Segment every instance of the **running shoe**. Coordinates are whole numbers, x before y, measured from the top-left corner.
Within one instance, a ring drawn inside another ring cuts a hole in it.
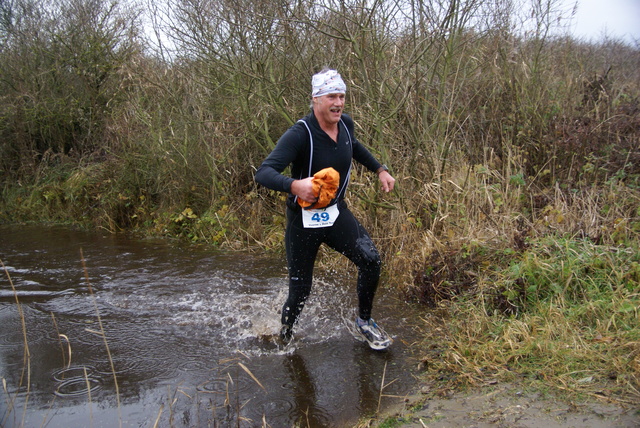
[[[355,335],[356,339],[367,342],[370,347],[375,350],[383,350],[390,346],[392,342],[392,340],[386,332],[371,318],[367,321],[360,319],[358,316],[355,321],[355,331],[359,334]]]
[[[290,325],[283,324],[281,328],[280,334],[280,338],[285,345],[289,343],[292,340],[293,336],[293,329]]]

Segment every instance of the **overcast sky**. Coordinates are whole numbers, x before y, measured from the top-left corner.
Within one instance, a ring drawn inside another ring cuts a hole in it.
[[[634,39],[640,45],[640,0],[568,0],[564,0],[568,6],[572,6],[577,1],[578,5],[577,13],[572,22],[573,35],[586,40],[600,40],[606,35],[610,37],[623,38],[628,42],[635,45]]]

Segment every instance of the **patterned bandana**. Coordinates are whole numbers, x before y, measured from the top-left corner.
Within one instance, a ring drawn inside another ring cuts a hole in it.
[[[312,97],[318,97],[330,94],[342,94],[346,93],[346,86],[339,73],[335,70],[327,70],[327,71],[315,74],[312,79]]]

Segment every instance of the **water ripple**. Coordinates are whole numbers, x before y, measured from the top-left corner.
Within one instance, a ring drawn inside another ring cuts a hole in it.
[[[254,381],[245,374],[233,373],[235,374],[228,373],[226,377],[221,377],[209,380],[197,386],[196,390],[201,393],[220,394],[229,394],[233,395],[246,393],[254,389],[256,385]]]
[[[54,372],[52,376],[56,386],[54,392],[56,396],[67,398],[87,395],[96,391],[102,388],[102,382],[100,378],[95,376],[97,373],[94,367],[88,366],[73,366],[66,368],[60,369]]]

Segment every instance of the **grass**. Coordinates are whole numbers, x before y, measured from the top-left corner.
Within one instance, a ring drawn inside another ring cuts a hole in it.
[[[12,397],[7,388],[6,380],[3,377],[3,389],[6,395],[7,409],[6,413],[0,421],[4,426],[5,420],[10,420],[15,407],[20,392],[24,387],[24,392],[26,396],[22,418],[23,420],[26,413],[31,384],[31,358],[27,336],[27,329],[23,310],[18,298],[16,290],[12,280],[4,263],[0,259],[0,264],[3,268],[15,297],[17,310],[21,321],[22,332],[24,344],[23,359],[23,365],[22,370],[15,394]]]
[[[491,164],[471,166],[459,160],[451,164],[446,179],[414,186],[415,196],[408,198],[402,195],[415,184],[400,172],[399,181],[405,189],[389,197],[394,209],[384,208],[371,213],[360,200],[360,192],[369,179],[365,174],[357,175],[350,205],[372,233],[385,258],[384,284],[424,305],[424,341],[416,347],[424,368],[423,379],[435,391],[471,388],[493,380],[514,381],[568,397],[588,397],[628,405],[640,402],[640,321],[638,316],[640,280],[638,189],[635,175],[590,185],[557,185],[553,188],[537,190],[533,184],[503,173]],[[283,217],[272,205],[282,204],[279,196],[260,190],[215,202],[204,213],[184,208],[164,212],[160,206],[145,206],[156,217],[147,228],[137,225],[143,233],[162,234],[208,245],[247,250],[278,251],[282,243]],[[107,193],[93,194],[86,199],[121,204],[128,202],[117,190],[97,187]],[[326,268],[344,269],[346,260],[323,250],[318,261]],[[92,187],[68,185],[66,192],[90,191]],[[262,221],[247,223],[246,212],[254,213]],[[85,171],[88,176],[105,173],[101,167]],[[75,213],[83,206],[70,204]],[[142,212],[137,206],[131,212]]]
[[[585,395],[623,404],[640,403],[640,318],[640,279],[638,268],[640,253],[636,247],[623,248],[599,245],[588,240],[565,237],[546,237],[528,242],[526,248],[481,273],[473,287],[459,292],[451,298],[438,300],[434,313],[425,318],[425,331],[434,332],[425,339],[426,348],[435,347],[424,356],[425,377],[445,387],[467,387],[480,385],[488,379],[523,382],[536,387],[575,396]]]

